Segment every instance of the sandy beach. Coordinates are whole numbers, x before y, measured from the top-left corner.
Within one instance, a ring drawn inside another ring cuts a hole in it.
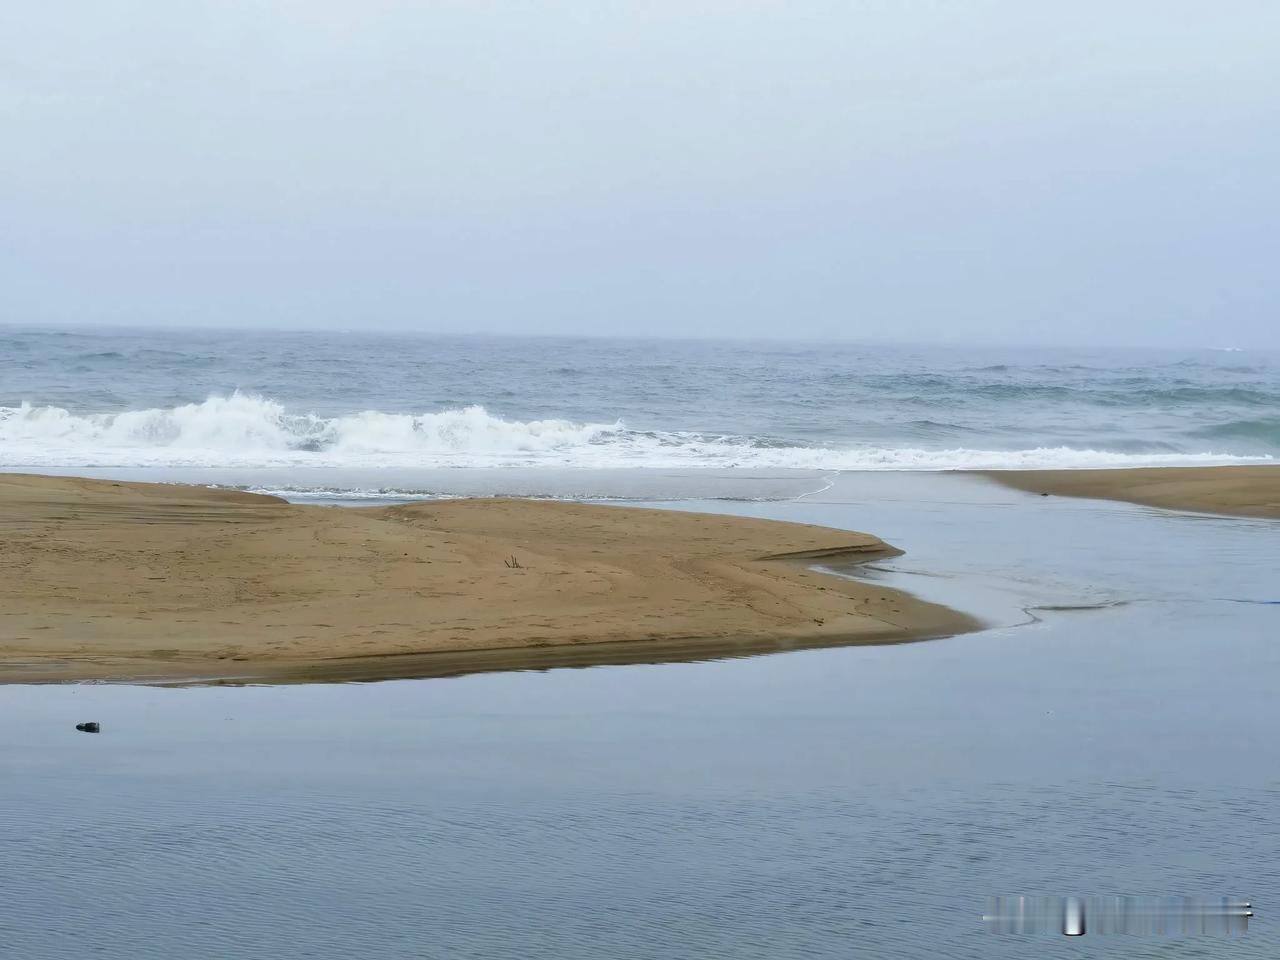
[[[1280,466],[1215,466],[1076,470],[986,471],[982,475],[1009,486],[1029,492],[1074,497],[1117,500],[1169,509],[1257,517],[1280,517]]]
[[[970,617],[892,590],[810,570],[812,562],[850,563],[899,553],[873,535],[770,521],[644,509],[511,499],[458,500],[373,508],[296,506],[274,497],[196,487],[18,475],[0,475],[0,520],[6,544],[0,559],[0,681],[79,680],[354,679],[536,665],[542,651],[548,663],[681,658],[788,645],[898,642],[963,632],[978,626]]]

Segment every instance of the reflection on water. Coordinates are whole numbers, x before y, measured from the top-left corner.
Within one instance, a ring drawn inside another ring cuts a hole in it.
[[[1026,497],[956,477],[931,477],[890,493],[855,477],[800,502],[681,505],[871,530],[909,551],[889,564],[891,575],[932,583],[948,596],[1035,610],[1037,621],[929,644],[813,650],[740,660],[475,675],[454,679],[323,686],[169,689],[87,686],[0,688],[0,837],[5,863],[0,942],[13,957],[381,957],[548,958],[1029,957],[1065,945],[983,934],[980,916],[988,895],[1227,894],[1253,899],[1258,916],[1243,940],[1074,940],[1073,955],[1140,957],[1275,957],[1274,905],[1280,901],[1280,780],[1272,731],[1280,718],[1276,606],[1230,601],[1275,599],[1280,540],[1264,521],[1201,520],[1119,505]],[[73,730],[82,719],[103,723],[97,737]]]

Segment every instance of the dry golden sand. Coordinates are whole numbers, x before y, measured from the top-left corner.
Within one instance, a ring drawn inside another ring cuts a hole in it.
[[[431,675],[526,666],[699,657],[792,646],[905,641],[975,629],[972,618],[895,591],[812,571],[814,558],[844,563],[898,553],[873,536],[805,525],[655,510],[508,499],[462,500],[376,508],[295,506],[273,497],[193,487],[0,474],[0,681],[107,679],[198,681],[225,679],[332,680]]]
[[[982,474],[1006,485],[1029,492],[1076,497],[1119,500],[1163,508],[1256,517],[1280,517],[1280,465],[1274,466],[1229,466],[1182,468],[1176,467],[1086,470],[1016,471],[990,471]]]

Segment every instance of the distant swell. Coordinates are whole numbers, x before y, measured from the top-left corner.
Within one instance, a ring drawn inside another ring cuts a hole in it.
[[[270,467],[291,466],[379,468],[542,466],[577,468],[642,467],[656,468],[725,467],[825,469],[832,470],[1066,468],[1271,461],[1271,457],[1243,457],[1211,452],[1148,454],[1042,445],[1008,451],[959,448],[875,447],[854,442],[809,446],[776,438],[628,429],[623,423],[577,423],[556,419],[525,421],[502,419],[477,406],[411,415],[370,410],[332,417],[292,412],[273,400],[236,392],[181,406],[111,413],[76,414],[55,406],[0,407],[0,465],[11,467]]]

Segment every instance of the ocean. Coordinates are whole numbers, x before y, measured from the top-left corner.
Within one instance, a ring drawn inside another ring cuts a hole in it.
[[[379,333],[121,330],[34,330],[0,329],[0,467],[26,470],[82,468],[113,471],[206,471],[212,481],[291,492],[431,495],[455,492],[460,469],[575,470],[926,470],[1126,466],[1266,462],[1280,457],[1280,354],[1230,349],[1186,351],[901,346],[806,342],[409,336]],[[527,492],[527,473],[510,491],[499,481],[488,492]]]
[[[802,650],[749,658],[532,670],[370,683],[168,688],[114,684],[0,685],[1,954],[38,960],[469,958],[476,960],[766,960],[1033,956],[1271,958],[1280,953],[1280,748],[1268,732],[1280,726],[1279,544],[1274,521],[1168,512],[1130,504],[1022,494],[952,468],[1268,462],[1280,456],[1280,359],[1237,349],[1175,352],[869,346],[841,344],[405,337],[385,334],[6,330],[0,338],[0,462],[4,469],[230,484],[333,505],[478,493],[603,499],[871,531],[906,551],[857,574],[978,615],[987,630],[923,643]],[[1243,937],[1049,939],[984,933],[981,918],[988,896],[1225,896],[1253,901],[1256,917]],[[89,719],[103,725],[95,737],[74,730]]]

